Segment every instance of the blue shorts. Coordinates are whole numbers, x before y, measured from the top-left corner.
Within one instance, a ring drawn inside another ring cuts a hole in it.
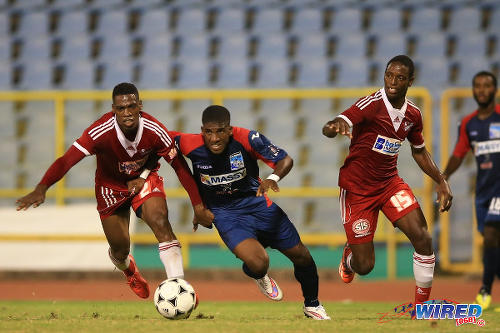
[[[490,225],[493,224],[500,226],[500,196],[499,196],[488,199],[480,198],[476,198],[475,203],[476,212],[477,226],[479,232],[483,233],[486,224]]]
[[[297,245],[300,241],[300,237],[295,227],[280,207],[274,203],[269,206],[270,201],[266,201],[265,197],[248,197],[240,199],[231,207],[226,207],[222,208],[214,207],[210,208],[215,217],[214,224],[218,231],[220,236],[224,242],[231,251],[241,242],[246,239],[252,238],[258,240],[265,247],[269,247],[279,250],[284,250],[289,249]]]

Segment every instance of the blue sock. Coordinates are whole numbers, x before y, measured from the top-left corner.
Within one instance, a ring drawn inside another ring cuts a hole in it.
[[[483,286],[490,295],[495,275],[497,272],[497,265],[498,259],[497,255],[498,251],[496,247],[485,247],[483,251]]]
[[[250,277],[254,279],[259,279],[265,276],[265,274],[261,275],[259,275],[250,270],[246,264],[244,263],[243,262],[242,268],[245,274]]]
[[[318,296],[318,279],[317,268],[313,259],[311,264],[307,266],[299,266],[294,264],[294,273],[295,277],[300,284],[304,298],[304,305],[307,307],[314,307],[319,305]]]

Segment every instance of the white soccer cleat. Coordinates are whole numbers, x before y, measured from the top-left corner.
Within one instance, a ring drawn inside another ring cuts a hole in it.
[[[331,319],[326,312],[323,306],[321,304],[315,307],[308,307],[304,306],[303,311],[305,316],[309,318],[311,318],[315,320],[331,320]]]
[[[266,274],[263,278],[255,280],[261,292],[265,295],[272,300],[276,301],[280,301],[283,297],[283,294],[280,288],[275,281]]]

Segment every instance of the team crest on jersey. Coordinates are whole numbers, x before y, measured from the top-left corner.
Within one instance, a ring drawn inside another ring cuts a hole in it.
[[[370,230],[370,222],[366,219],[359,219],[352,223],[352,229],[355,234],[355,237],[362,237],[368,235]]]
[[[500,137],[500,123],[491,123],[489,129],[489,138],[492,139],[499,139]]]
[[[402,143],[401,141],[393,138],[389,138],[381,135],[378,135],[372,149],[373,150],[380,153],[387,155],[394,156],[398,154]]]
[[[140,169],[146,162],[147,158],[142,158],[142,159],[134,161],[132,161],[118,162],[118,168],[121,173],[124,173],[128,175]]]
[[[274,157],[278,156],[278,155],[280,151],[278,147],[271,143],[272,144],[268,145],[268,148],[272,153]]]
[[[242,155],[241,152],[240,152],[230,155],[229,161],[230,159],[230,166],[231,170],[238,170],[244,167],[244,160]]]
[[[404,124],[404,131],[407,132],[414,124],[410,122],[405,121]]]

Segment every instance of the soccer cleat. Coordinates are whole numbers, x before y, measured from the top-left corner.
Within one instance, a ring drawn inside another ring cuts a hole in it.
[[[124,271],[124,273],[127,279],[128,284],[134,293],[138,296],[142,298],[148,298],[150,293],[149,286],[146,280],[141,276],[133,258],[132,255],[129,255],[130,259],[130,264],[128,270],[135,272],[131,275],[127,275]]]
[[[476,297],[476,301],[482,308],[483,310],[488,309],[491,303],[491,294],[487,292],[487,291],[483,286]]]
[[[329,320],[331,319],[327,314],[323,306],[321,304],[315,307],[308,307],[304,306],[303,309],[304,315],[309,318],[311,318],[315,320]]]
[[[255,280],[261,292],[265,295],[272,300],[276,301],[280,301],[283,297],[283,294],[280,288],[275,281],[266,274],[264,277]]]
[[[351,283],[355,275],[355,272],[354,272],[348,268],[347,264],[347,260],[348,256],[352,253],[352,251],[349,246],[347,242],[343,248],[343,252],[340,264],[339,265],[339,274],[344,283]]]

